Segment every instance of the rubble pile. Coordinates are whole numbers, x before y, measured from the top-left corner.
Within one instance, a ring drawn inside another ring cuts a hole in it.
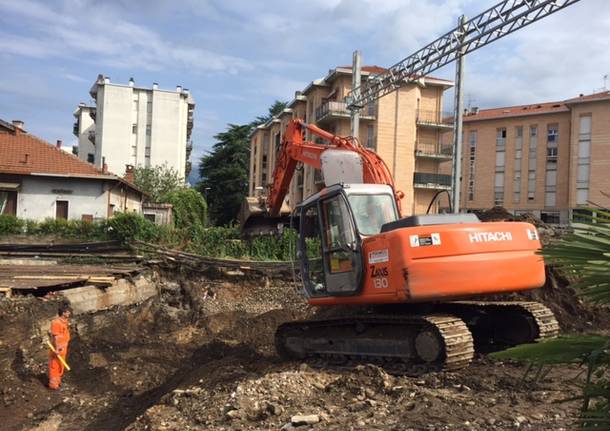
[[[315,311],[306,306],[299,289],[293,282],[237,274],[214,279],[195,273],[169,272],[148,274],[159,295],[136,305],[76,316],[73,320],[73,338],[68,359],[74,370],[65,376],[66,391],[50,394],[45,387],[47,352],[40,340],[57,306],[53,300],[32,297],[0,302],[0,322],[6,335],[0,341],[0,400],[3,429],[128,430],[342,430],[394,429],[401,430],[521,430],[572,429],[578,410],[578,402],[557,404],[558,400],[573,397],[579,389],[564,382],[580,371],[577,366],[554,368],[541,383],[521,382],[525,367],[477,357],[470,368],[453,373],[432,373],[416,378],[394,374],[375,365],[284,362],[274,352],[274,331],[281,322],[313,316]],[[608,313],[596,310],[589,319],[567,286],[568,281],[553,273],[546,288],[533,293],[557,312],[563,327],[569,330],[589,330]],[[573,315],[584,316],[584,324],[575,327]]]

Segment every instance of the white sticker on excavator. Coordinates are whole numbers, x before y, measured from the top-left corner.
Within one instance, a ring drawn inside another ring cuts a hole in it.
[[[377,250],[369,252],[368,260],[370,264],[386,262],[390,261],[389,260],[389,256],[388,249],[384,249],[380,250]]]

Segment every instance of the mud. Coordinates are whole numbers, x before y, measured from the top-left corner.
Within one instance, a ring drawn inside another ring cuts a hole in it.
[[[281,322],[311,316],[314,312],[305,306],[299,290],[290,282],[261,279],[212,280],[196,274],[149,274],[161,294],[138,305],[79,316],[73,319],[69,361],[73,368],[64,378],[65,389],[57,393],[45,389],[47,352],[40,341],[57,307],[57,301],[32,298],[0,301],[0,422],[5,430],[246,430],[308,429],[325,430],[373,429],[386,430],[497,430],[514,429],[547,430],[573,429],[578,410],[577,402],[558,403],[577,394],[578,367],[555,367],[541,383],[524,379],[525,366],[496,362],[479,355],[470,368],[454,373],[432,373],[417,378],[389,374],[385,369],[369,364],[349,364],[339,367],[326,364],[283,362],[274,354],[273,337],[275,329]],[[608,320],[608,311],[580,305],[564,282],[554,277],[544,289],[529,295],[546,303],[558,313],[565,331],[587,331]],[[584,317],[577,325],[574,315]]]

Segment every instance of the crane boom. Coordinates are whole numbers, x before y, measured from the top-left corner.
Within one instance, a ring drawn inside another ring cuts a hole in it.
[[[359,110],[368,104],[392,92],[407,82],[415,80],[454,61],[461,54],[466,54],[490,43],[575,3],[581,0],[504,0],[484,12],[465,22],[464,27],[457,27],[389,68],[385,72],[369,77],[367,81],[358,87],[354,88],[346,98],[348,109],[355,111]]]

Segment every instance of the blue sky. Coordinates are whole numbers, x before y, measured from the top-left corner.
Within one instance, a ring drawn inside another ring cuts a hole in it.
[[[146,86],[158,81],[161,88],[172,89],[178,84],[191,90],[196,101],[193,163],[214,144],[213,135],[223,130],[227,123],[244,123],[265,112],[275,99],[290,100],[294,93],[335,66],[350,64],[352,52],[357,48],[363,52],[364,64],[391,65],[455,26],[458,15],[474,16],[497,2],[480,0],[267,0],[208,0],[107,0],[0,0],[0,118],[7,120],[19,119],[25,121],[27,130],[51,142],[61,138],[67,146],[77,141],[71,133],[73,120],[72,113],[79,102],[90,102],[88,90],[99,73],[109,76],[113,82],[125,83],[133,76],[137,85]],[[603,74],[610,74],[610,3],[606,0],[583,0],[573,6],[474,53],[467,58],[466,99],[473,106],[488,107],[563,99],[601,89]],[[455,69],[450,65],[432,75],[452,79]],[[448,93],[448,109],[453,95]]]

